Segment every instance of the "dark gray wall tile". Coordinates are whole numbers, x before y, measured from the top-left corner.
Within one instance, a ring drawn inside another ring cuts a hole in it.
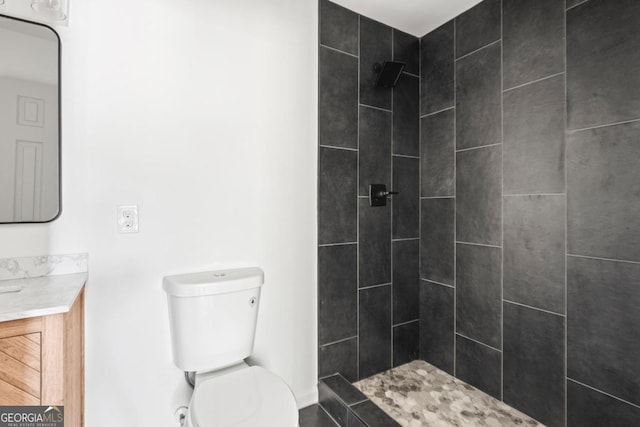
[[[455,249],[454,242],[454,230],[455,200],[451,198],[444,199],[421,199],[421,224],[420,274],[422,278],[450,285],[454,284],[454,253]]]
[[[568,253],[626,260],[640,261],[640,180],[640,174],[637,169],[640,164],[640,124],[639,122],[573,133],[569,135],[567,148],[568,176]]]
[[[423,37],[421,41],[420,53],[421,63],[421,114],[436,112],[454,105],[454,26],[452,20]]]
[[[299,417],[300,427],[336,427],[338,426],[330,417],[319,405],[315,404],[302,409],[299,412]]]
[[[318,387],[319,403],[324,410],[341,426],[343,427],[347,426],[347,415],[349,411],[348,408],[326,384],[319,382]]]
[[[552,314],[509,303],[504,303],[504,345],[503,364],[504,374],[503,396],[504,402],[526,413],[548,426],[563,426],[565,401],[564,335],[565,323],[562,316]]]
[[[320,43],[333,48],[356,55],[358,55],[358,14],[334,3],[326,0],[320,0]]]
[[[640,365],[637,360],[640,350],[640,264],[624,263],[584,258],[568,257],[567,266],[568,294],[568,325],[567,332],[568,354],[568,377],[640,406]]]
[[[400,78],[397,85],[393,91],[393,153],[402,155],[415,156],[419,156],[419,78],[404,73]]]
[[[501,175],[502,162],[501,145],[465,151],[456,153],[456,237],[458,241],[491,245],[501,245],[501,214],[502,179]]]
[[[354,382],[358,380],[357,365],[357,337],[325,346],[319,348],[318,357],[318,375],[320,378],[337,373],[341,374],[349,381]]]
[[[501,282],[502,249],[498,248],[461,244],[456,244],[456,331],[463,335],[498,349],[501,349],[501,313],[502,309]]]
[[[564,193],[565,189],[564,151],[565,147],[565,105],[564,74],[515,89],[504,93],[504,194]]]
[[[504,197],[504,299],[559,313],[564,313],[565,303],[565,196],[517,196],[519,197]]]
[[[357,331],[357,247],[354,243],[353,245],[345,245],[322,247],[318,248],[318,287],[319,309],[319,345],[324,344],[355,336]]]
[[[398,191],[400,194],[392,196],[393,214],[393,238],[419,238],[419,159],[393,156],[393,190]]]
[[[419,65],[419,55],[420,43],[418,38],[410,34],[405,33],[396,29],[393,29],[393,50],[394,60],[406,63],[404,71],[418,76],[420,72]]]
[[[364,421],[368,427],[397,427],[401,426],[371,401],[367,401],[353,406],[352,409],[362,421]]]
[[[461,149],[499,143],[501,142],[501,104],[502,100],[501,75],[501,45],[497,43],[475,53],[456,62],[456,148]]]
[[[393,366],[396,367],[406,363],[408,363],[419,358],[419,322],[415,322],[404,324],[393,328]]]
[[[389,187],[391,184],[391,145],[392,113],[372,108],[364,107],[360,107],[359,165],[359,196],[368,196],[369,184],[384,184]]]
[[[392,59],[392,28],[385,25],[365,17],[361,16],[360,21],[360,103],[386,109],[391,109],[391,88],[375,87],[377,75],[374,71],[374,65],[377,63],[381,64]]]
[[[391,351],[392,339],[391,334],[392,330],[391,323],[391,285],[359,290],[359,371],[360,379],[366,378],[391,368]]]
[[[320,147],[319,152],[318,227],[319,239],[319,244],[353,242],[357,241],[357,161],[358,153],[354,151],[335,149]]]
[[[357,148],[358,138],[357,118],[358,114],[358,59],[320,46],[319,71],[319,143],[325,145],[352,148]]]
[[[455,19],[456,31],[456,59],[478,49],[501,38],[501,0],[484,0]]]
[[[456,377],[467,383],[500,400],[501,398],[502,370],[502,357],[501,352],[478,343],[461,336],[457,334],[456,339]]]
[[[568,95],[568,129],[578,129],[640,118],[640,73],[629,71],[640,69],[640,37],[634,36],[640,26],[640,2],[633,0],[604,1],[600,0],[588,2],[567,12],[567,73]]]
[[[455,196],[455,110],[451,109],[422,118],[421,133],[421,189],[423,197]]]
[[[393,323],[396,324],[414,320],[419,318],[419,288],[420,284],[419,265],[419,240],[409,240],[407,241],[397,241],[393,242]]]
[[[454,288],[423,281],[422,280],[420,292],[420,358],[447,372],[452,375],[454,374]]]
[[[320,380],[320,382],[325,384],[348,406],[367,400],[367,397],[342,376],[338,374],[338,375],[331,376]]]
[[[503,34],[504,58],[504,88],[509,88],[564,71],[565,65],[565,30],[564,26],[565,14],[565,0],[503,0],[503,17],[504,21]]]
[[[363,198],[359,198],[359,286],[362,287],[386,283],[391,283],[391,209],[389,205],[382,207],[370,207],[368,199]]]
[[[640,418],[640,409],[604,394],[583,386],[568,379],[567,384],[567,427],[574,427],[632,426],[638,425]]]

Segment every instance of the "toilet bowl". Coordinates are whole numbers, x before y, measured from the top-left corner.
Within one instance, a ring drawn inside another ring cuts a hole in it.
[[[298,412],[294,395],[283,379],[263,367],[247,365],[244,361],[252,353],[254,341],[261,286],[264,280],[264,274],[260,268],[249,268],[203,272],[164,277],[163,289],[167,292],[174,364],[186,372],[195,372],[195,388],[188,407],[184,426],[191,427],[298,427]]]

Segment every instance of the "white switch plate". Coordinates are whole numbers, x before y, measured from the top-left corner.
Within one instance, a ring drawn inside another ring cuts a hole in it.
[[[138,233],[138,205],[119,205],[117,208],[117,215],[118,233]]]

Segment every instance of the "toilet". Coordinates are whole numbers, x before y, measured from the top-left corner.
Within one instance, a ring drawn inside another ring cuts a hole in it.
[[[184,427],[298,427],[298,411],[294,396],[286,383],[275,374],[259,366],[249,366],[244,360],[252,353],[255,334],[261,287],[264,281],[264,273],[260,268],[245,268],[203,272],[165,277],[162,284],[168,299],[173,358],[176,366],[186,372],[195,372],[195,386],[184,421]]]

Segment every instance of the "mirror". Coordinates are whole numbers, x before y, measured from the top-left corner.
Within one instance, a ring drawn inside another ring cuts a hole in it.
[[[55,30],[43,25],[0,15],[0,223],[29,223],[48,222],[57,218],[61,212],[60,181],[60,42]]]

